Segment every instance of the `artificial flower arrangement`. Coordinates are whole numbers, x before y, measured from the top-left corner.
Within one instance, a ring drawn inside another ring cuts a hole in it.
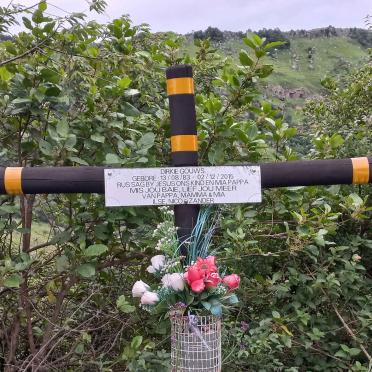
[[[201,211],[196,225],[190,238],[183,243],[187,246],[187,256],[179,255],[180,247],[175,229],[173,225],[173,212],[166,207],[160,207],[165,219],[163,223],[159,224],[154,234],[160,237],[156,249],[164,252],[151,258],[151,264],[146,270],[159,280],[159,284],[153,289],[143,281],[139,280],[132,287],[132,296],[140,298],[141,307],[150,312],[182,315],[187,314],[203,315],[210,314],[221,317],[223,310],[239,301],[234,291],[239,287],[240,277],[236,274],[226,275],[219,265],[215,254],[210,253],[211,239],[215,226],[215,220],[210,208]]]

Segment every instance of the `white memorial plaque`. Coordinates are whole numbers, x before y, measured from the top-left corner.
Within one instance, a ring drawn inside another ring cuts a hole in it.
[[[196,167],[185,167],[105,169],[105,201],[107,207],[120,206],[172,205],[181,204],[207,204],[230,203],[256,203],[261,202],[261,178],[259,166],[200,166]]]

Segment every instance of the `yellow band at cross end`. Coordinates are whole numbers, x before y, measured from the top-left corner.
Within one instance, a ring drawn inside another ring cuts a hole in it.
[[[185,151],[198,151],[198,147],[197,136],[195,135],[177,135],[171,137],[171,150],[172,152]]]
[[[4,186],[7,193],[7,194],[14,195],[18,195],[23,194],[22,187],[22,167],[8,167],[5,169],[4,180]]]
[[[369,162],[367,157],[360,157],[358,158],[352,158],[353,174],[353,184],[365,184],[369,182],[369,175],[370,171],[369,166]]]
[[[178,78],[168,79],[167,82],[167,92],[168,96],[172,95],[181,94],[194,94],[194,87],[193,78],[187,77],[181,77],[183,78]]]

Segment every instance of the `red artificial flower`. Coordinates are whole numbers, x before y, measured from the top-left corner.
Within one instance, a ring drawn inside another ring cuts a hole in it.
[[[223,283],[229,287],[229,289],[233,290],[239,287],[240,281],[240,277],[236,274],[230,274],[232,275],[225,276],[222,281],[223,281]]]
[[[216,287],[217,286],[221,283],[221,279],[218,273],[217,272],[213,272],[213,273],[208,274],[206,278],[205,279],[205,284],[206,288]]]
[[[198,279],[200,280],[196,280],[191,283],[191,288],[193,292],[197,293],[201,293],[205,288],[204,280],[202,279]]]
[[[188,284],[191,286],[191,284],[195,281],[199,280],[203,278],[203,274],[199,269],[194,266],[190,266],[187,270],[187,271],[184,275],[184,277]]]
[[[216,259],[214,256],[210,256],[205,259],[198,257],[194,265],[188,267],[183,277],[191,288],[194,293],[200,293],[206,288],[216,287],[222,281],[217,272]]]
[[[206,275],[210,273],[217,272],[216,260],[215,256],[208,256],[208,257],[204,259],[200,257],[198,257],[194,266],[198,268],[199,270],[203,272],[204,275]]]

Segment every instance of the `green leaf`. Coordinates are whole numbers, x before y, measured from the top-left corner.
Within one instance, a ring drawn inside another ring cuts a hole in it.
[[[265,50],[268,50],[274,47],[283,45],[287,43],[288,42],[278,41],[273,41],[275,42],[271,42],[265,45]]]
[[[9,72],[6,67],[2,66],[4,67],[0,67],[0,80],[7,81],[13,76],[12,73]]]
[[[5,41],[1,43],[5,48],[7,52],[13,55],[17,55],[18,53],[17,49],[15,48],[15,44],[13,42],[9,41]]]
[[[99,53],[99,49],[96,47],[89,47],[87,50],[88,57],[89,56],[94,58],[98,57]]]
[[[58,134],[62,137],[67,137],[69,130],[69,126],[66,120],[62,120],[58,122],[56,128]]]
[[[124,102],[123,104],[122,102],[122,109],[124,114],[128,116],[132,116],[135,117],[140,115],[140,111],[138,109],[128,102]]]
[[[335,149],[341,146],[344,142],[344,140],[341,135],[337,134],[334,134],[330,139],[330,143],[332,148]]]
[[[138,349],[142,343],[143,339],[143,337],[139,335],[137,336],[136,336],[132,339],[131,346],[134,349]]]
[[[106,153],[105,162],[107,164],[121,164],[121,160],[118,156],[118,155],[111,153],[107,154]]]
[[[264,78],[270,75],[273,71],[273,66],[271,65],[262,65],[257,71],[257,75],[262,78]]]
[[[78,343],[75,348],[74,351],[77,354],[83,354],[84,352],[85,347],[84,343]]]
[[[351,356],[355,356],[359,354],[360,354],[361,350],[358,348],[349,348],[349,353]]]
[[[364,202],[362,198],[357,194],[355,193],[351,193],[353,194],[348,195],[347,199],[350,201],[353,206],[357,208],[362,206]]]
[[[50,97],[54,97],[59,95],[61,91],[57,86],[52,86],[54,87],[50,87],[46,89],[45,94],[46,96]]]
[[[188,305],[188,306],[192,304],[194,302],[195,298],[192,294],[187,294],[186,297],[186,305]]]
[[[56,22],[54,21],[52,22],[46,23],[44,27],[43,26],[43,31],[47,33],[50,33],[53,29],[55,26]]]
[[[46,1],[41,1],[38,6],[38,9],[42,12],[43,12],[47,9],[47,5]]]
[[[22,17],[22,20],[24,25],[27,29],[32,30],[33,28],[31,21],[27,18],[26,17]]]
[[[37,24],[38,24],[42,23],[44,19],[43,14],[43,13],[40,9],[36,9],[32,16],[32,21]]]
[[[83,264],[77,267],[77,269],[78,274],[79,274],[84,278],[90,278],[94,276],[96,271],[94,266],[91,264]]]
[[[344,359],[348,358],[348,354],[341,350],[340,350],[338,351],[334,354],[336,357],[337,357],[346,358]]]
[[[12,103],[13,104],[19,104],[30,103],[33,101],[29,98],[17,98],[13,100]]]
[[[105,137],[101,135],[97,134],[92,134],[90,138],[94,141],[96,142],[103,143],[105,142]]]
[[[53,149],[52,145],[48,142],[42,139],[40,140],[39,141],[39,148],[41,152],[45,155],[50,156],[53,154]]]
[[[50,82],[53,83],[58,83],[60,79],[60,77],[58,73],[54,70],[49,68],[45,68],[41,70],[40,73],[44,81]]]
[[[256,125],[254,124],[253,124],[248,128],[247,133],[247,134],[250,139],[254,139],[258,134],[258,129]]]
[[[117,84],[119,88],[124,89],[128,88],[131,83],[131,79],[129,77],[125,77],[117,81]]]
[[[208,153],[208,159],[210,163],[214,165],[223,163],[225,158],[224,147],[221,143],[220,144],[212,146],[212,147]]]
[[[258,48],[255,52],[255,54],[257,58],[261,58],[265,56],[266,55],[266,51],[259,49]]]
[[[4,281],[3,285],[8,288],[19,288],[21,283],[23,282],[23,277],[22,279],[21,275],[15,273],[7,277]]]
[[[261,46],[264,42],[265,39],[260,37],[260,36],[256,34],[252,34],[252,38],[254,42],[257,46]]]
[[[124,295],[120,295],[116,302],[116,304],[117,308],[121,311],[125,313],[131,313],[135,311],[135,307],[129,304]]]
[[[155,134],[151,132],[147,132],[149,133],[145,133],[140,139],[137,144],[139,148],[143,148],[144,147],[149,148],[153,146],[155,139]]]
[[[242,65],[245,66],[253,66],[254,64],[254,62],[250,57],[246,51],[242,50],[241,51],[239,54],[239,59]]]
[[[73,149],[77,142],[77,139],[75,134],[70,134],[67,139],[65,143],[66,148],[70,149],[71,150]]]
[[[108,247],[106,245],[102,244],[93,244],[95,245],[91,245],[84,251],[84,255],[88,257],[94,257],[99,256],[103,254],[108,251]]]
[[[243,41],[246,45],[255,50],[257,48],[253,41],[248,37],[244,37],[246,38],[243,38]]]

